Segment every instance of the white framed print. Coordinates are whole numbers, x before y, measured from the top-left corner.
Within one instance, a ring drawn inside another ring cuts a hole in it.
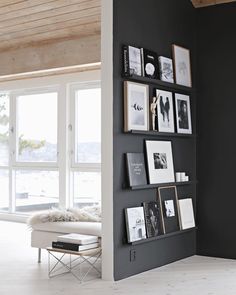
[[[190,50],[174,44],[173,43],[172,47],[174,63],[175,75],[175,80],[177,84],[189,87],[192,87],[191,69],[190,54]]]
[[[157,124],[156,129],[160,132],[168,132],[173,133],[175,132],[174,123],[174,115],[173,100],[173,96],[171,92],[156,89],[157,105]]]
[[[152,141],[146,140],[145,142],[146,146],[147,160],[148,166],[149,182],[150,184],[167,183],[173,182],[175,181],[174,172],[173,157],[172,152],[172,146],[170,141]]]
[[[186,95],[176,93],[175,96],[176,114],[177,128],[177,132],[179,133],[188,134],[192,134],[191,112],[190,103],[190,97]]]
[[[149,130],[149,86],[144,84],[126,81],[124,83],[124,127],[125,133],[132,130],[136,130],[147,131]]]

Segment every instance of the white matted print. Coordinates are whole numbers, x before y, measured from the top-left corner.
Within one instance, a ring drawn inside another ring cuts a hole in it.
[[[157,126],[159,132],[167,132],[174,133],[174,117],[173,104],[173,100],[172,93],[170,92],[156,89],[157,105]]]
[[[191,114],[190,101],[190,97],[186,95],[176,93],[175,96],[176,112],[177,128],[177,132],[179,133],[188,134],[192,134]]]
[[[147,131],[149,127],[149,86],[144,84],[137,83],[125,81],[124,84],[124,127],[125,131],[138,130],[142,130]]]
[[[149,178],[149,184],[166,183],[173,182],[175,181],[174,174],[173,158],[171,142],[169,141],[146,141],[146,149],[148,166]]]
[[[175,77],[176,83],[182,85],[189,87],[192,87],[191,68],[190,55],[190,51],[187,49],[176,45],[172,45],[173,55],[174,59]]]

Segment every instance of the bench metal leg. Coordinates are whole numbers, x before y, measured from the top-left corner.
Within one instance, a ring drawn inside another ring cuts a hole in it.
[[[41,263],[41,248],[38,248],[38,263]]]

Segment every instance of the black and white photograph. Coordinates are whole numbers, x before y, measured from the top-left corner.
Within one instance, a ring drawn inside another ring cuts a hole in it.
[[[177,84],[189,87],[192,87],[191,69],[190,54],[190,50],[174,44],[172,47],[174,60],[175,76],[175,80]]]
[[[149,128],[149,86],[144,84],[137,83],[125,81],[124,84],[124,118],[125,132],[133,130],[142,130],[147,131]]]
[[[164,233],[169,233],[179,231],[181,227],[180,226],[180,221],[179,208],[177,190],[176,186],[170,186],[168,187],[159,187],[158,190],[158,196],[157,196],[160,207],[162,219],[163,229]]]
[[[144,155],[143,153],[126,153],[126,160],[128,172],[129,186],[132,187],[132,186],[145,185],[147,184],[147,180],[145,164]]]
[[[172,59],[163,56],[159,56],[158,61],[159,59],[159,66],[160,76],[160,80],[171,83],[174,83],[174,76],[173,67],[173,63]]]
[[[179,133],[188,134],[192,134],[191,114],[190,101],[190,97],[186,95],[180,94],[175,94],[176,114],[177,132]]]
[[[127,236],[129,244],[131,242],[132,242],[144,239],[146,239],[146,229],[145,225],[144,212],[143,207],[134,207],[132,208],[126,208],[125,210],[125,214],[127,230]]]
[[[165,213],[167,218],[172,217],[176,216],[175,215],[174,203],[173,200],[166,200],[165,202],[164,200],[165,208]]]
[[[146,225],[147,237],[149,238],[157,236],[163,234],[162,223],[161,214],[159,206],[160,205],[156,202],[144,202],[143,204],[145,220]]]
[[[175,129],[174,122],[174,115],[173,100],[173,96],[171,92],[167,91],[156,89],[157,105],[157,120],[156,118],[157,124],[157,130],[160,132],[167,132],[174,133]]]
[[[123,47],[124,63],[124,75],[127,76],[134,76],[132,75],[142,76],[142,67],[141,52],[140,48],[138,48],[131,46],[124,45]]]
[[[165,169],[169,168],[167,166],[167,158],[166,153],[155,153],[153,154],[154,160],[154,165],[155,169]]]
[[[170,141],[151,141],[147,140],[146,142],[145,140],[146,148],[148,168],[149,182],[151,184],[165,183],[174,182],[175,177],[174,176],[173,156],[172,153],[172,146]]]

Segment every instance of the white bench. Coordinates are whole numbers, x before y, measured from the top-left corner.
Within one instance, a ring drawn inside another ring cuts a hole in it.
[[[93,235],[101,237],[101,222],[48,222],[46,223],[40,223],[32,225],[31,240],[31,246],[38,248],[38,262],[41,263],[41,249],[45,249],[52,246],[52,241],[56,241],[57,237],[58,236],[63,234],[74,233]]]

